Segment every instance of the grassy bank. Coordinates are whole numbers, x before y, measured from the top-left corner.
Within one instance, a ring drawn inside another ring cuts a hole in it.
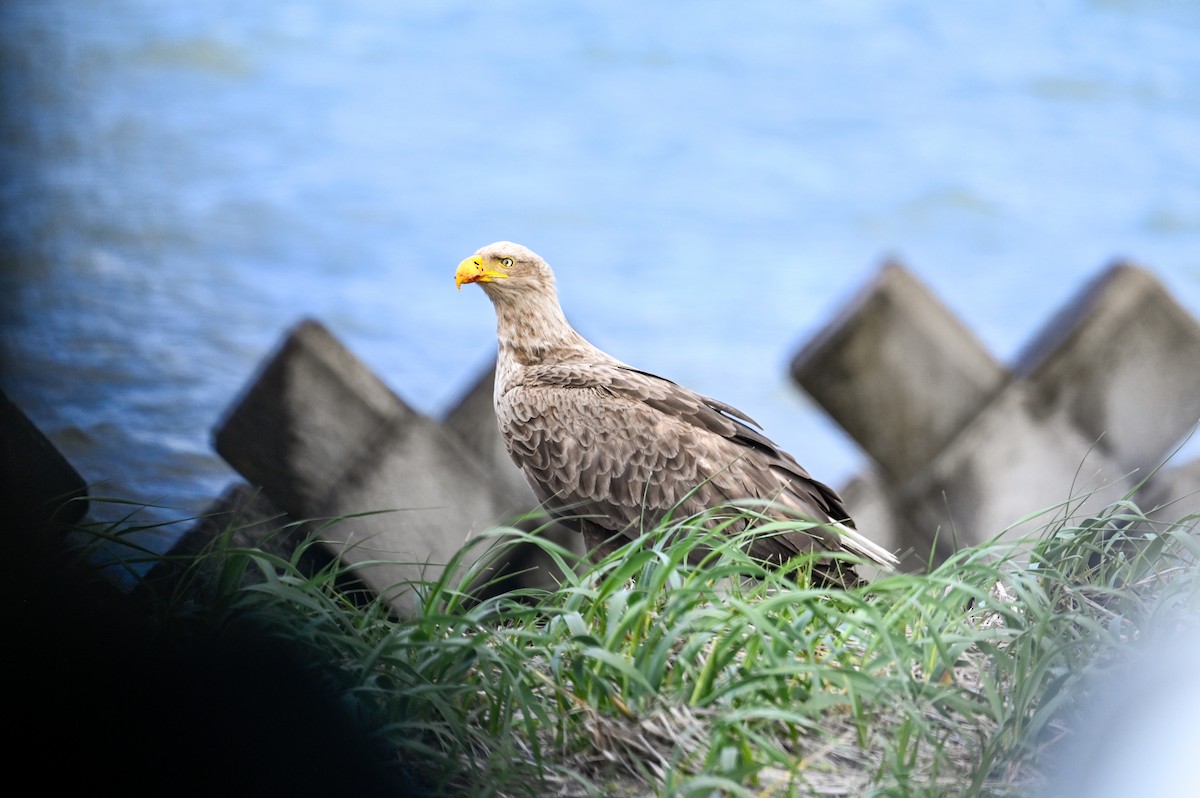
[[[665,526],[604,561],[576,572],[569,553],[539,541],[571,576],[559,590],[473,601],[459,588],[473,580],[486,539],[461,554],[466,571],[460,580],[419,585],[423,610],[416,619],[395,621],[380,602],[358,602],[344,591],[336,564],[305,576],[298,554],[287,558],[223,542],[187,563],[187,575],[152,604],[154,623],[175,628],[222,630],[247,626],[293,646],[419,791],[455,795],[1025,795],[1038,788],[1075,714],[1082,680],[1120,661],[1127,646],[1147,630],[1196,618],[1198,544],[1193,521],[1153,523],[1134,505],[1122,501],[1096,517],[1050,523],[1038,540],[992,544],[963,552],[927,575],[885,576],[862,590],[816,590],[763,570],[743,557],[739,545],[690,521]],[[698,546],[710,551],[702,568],[688,565],[686,554]]]

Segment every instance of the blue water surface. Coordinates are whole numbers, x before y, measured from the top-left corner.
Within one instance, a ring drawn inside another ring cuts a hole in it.
[[[1001,359],[1008,359],[1089,279],[1116,257],[1128,257],[1152,269],[1191,313],[1200,313],[1200,3],[1160,0],[757,2],[594,0],[573,3],[304,1],[179,3],[156,0],[7,0],[0,12],[3,98],[2,202],[4,390],[50,435],[100,494],[158,503],[179,517],[197,512],[235,476],[211,450],[211,431],[287,328],[306,315],[322,320],[415,408],[440,416],[493,358],[494,317],[481,291],[454,291],[453,267],[478,246],[503,238],[525,243],[555,265],[567,314],[591,340],[624,360],[736,405],[754,417],[818,477],[837,485],[864,466],[864,456],[786,376],[786,362],[891,255],[901,258]]]

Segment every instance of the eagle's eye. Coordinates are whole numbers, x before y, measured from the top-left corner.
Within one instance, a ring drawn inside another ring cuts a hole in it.
[[[513,264],[513,259],[505,257],[501,261],[502,265],[507,268],[511,267]]]

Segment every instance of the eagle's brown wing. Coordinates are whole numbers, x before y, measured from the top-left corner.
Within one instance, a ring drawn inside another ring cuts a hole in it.
[[[613,363],[574,363],[526,367],[519,383],[497,398],[497,419],[510,454],[546,507],[579,529],[634,536],[670,512],[681,518],[727,503],[748,499],[770,501],[814,522],[835,522],[859,542],[840,497],[829,487],[815,480],[788,454],[750,425],[755,423],[735,409],[651,374]],[[860,546],[845,546],[845,535],[826,527],[756,538],[749,553],[760,560],[777,562],[816,549],[825,551],[860,550]],[[891,556],[866,541],[885,558]]]

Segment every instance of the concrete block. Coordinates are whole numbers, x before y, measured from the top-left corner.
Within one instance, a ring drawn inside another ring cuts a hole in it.
[[[176,542],[168,554],[190,556],[202,553],[217,538],[228,536],[230,545],[239,548],[254,548],[283,556],[290,556],[295,549],[298,536],[295,530],[295,521],[271,502],[262,491],[243,482],[236,482],[227,487],[201,516],[195,525]]]
[[[847,489],[851,515],[887,525],[878,515],[894,511],[891,547],[940,560],[960,545],[974,545],[1004,533],[1007,537],[1035,535],[1056,519],[1095,513],[1133,489],[1200,423],[1200,326],[1147,271],[1128,264],[1115,264],[1083,290],[1031,342],[1007,374],[948,311],[898,264],[891,264],[792,362],[792,375],[852,434],[879,466],[856,490]],[[1046,515],[1025,520],[1024,516],[1045,509]]]
[[[1005,381],[1005,372],[970,331],[903,266],[892,261],[884,265],[876,276],[818,336],[795,356],[790,367],[791,376],[867,451],[890,480],[902,481],[922,469],[968,422]]]
[[[1138,492],[1134,498],[1140,508],[1153,520],[1169,524],[1180,522],[1186,527],[1195,529],[1200,526],[1200,458],[1163,468],[1154,474]]]
[[[217,428],[215,442],[218,453],[285,512],[297,519],[340,518],[324,530],[325,545],[401,615],[410,615],[416,606],[412,583],[437,578],[461,546],[497,521],[511,503],[455,435],[448,434],[439,424],[410,408],[318,323],[306,320],[294,328],[274,357]]]
[[[1013,366],[1014,375],[1034,387],[1034,413],[1060,415],[1125,469],[1145,473],[1157,466],[1200,421],[1200,325],[1147,270],[1125,263],[1117,263],[1089,285],[1035,337]]]
[[[1015,382],[981,412],[928,467],[894,489],[894,499],[914,536],[911,543],[922,556],[934,551],[937,561],[963,546],[974,546],[1000,536],[1011,539],[1037,536],[1049,525],[1066,518],[1079,519],[1097,512],[1129,491],[1133,484],[1121,467],[1074,427],[1052,416],[1040,416],[1032,410],[1037,402],[1029,385]]]
[[[262,491],[243,482],[236,482],[228,487],[175,543],[162,559],[141,579],[133,591],[134,596],[154,594],[165,596],[179,590],[190,589],[182,582],[196,560],[212,549],[223,537],[228,537],[228,545],[235,548],[260,550],[287,560],[294,559],[298,544],[305,538],[306,530],[267,498]],[[299,559],[298,566],[305,575],[315,574],[330,561],[332,555],[318,547],[308,547]],[[261,581],[259,571],[251,569],[244,575],[243,585]],[[362,585],[343,585],[361,589]]]
[[[41,431],[4,393],[0,392],[0,511],[6,528],[25,534],[34,534],[49,528],[65,528],[83,519],[88,507],[86,484],[81,476]]]
[[[901,561],[900,570],[912,572],[923,571],[929,559],[929,551],[916,551],[912,544],[918,537],[910,527],[909,521],[896,503],[890,484],[876,468],[868,467],[850,479],[839,491],[858,530],[886,549],[897,554]],[[872,578],[873,572],[860,566],[860,572],[868,579]]]
[[[475,381],[445,415],[442,421],[443,428],[458,438],[467,450],[471,452],[479,466],[490,474],[504,493],[511,498],[513,514],[529,511],[537,506],[538,501],[524,477],[508,455],[498,428],[493,403],[494,365],[483,371]]]

